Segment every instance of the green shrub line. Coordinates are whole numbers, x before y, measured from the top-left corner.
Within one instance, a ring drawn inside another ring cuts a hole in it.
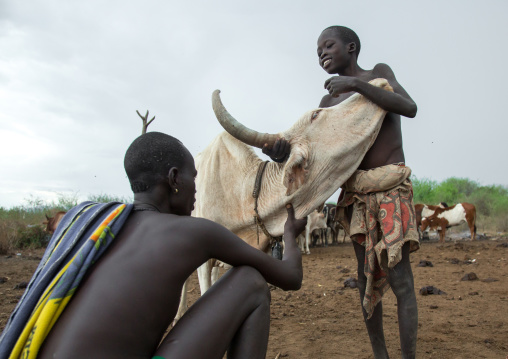
[[[414,203],[437,204],[445,201],[449,206],[462,202],[466,202],[474,204],[477,210],[477,226],[480,231],[508,232],[508,188],[500,185],[492,185],[482,186],[478,182],[465,178],[452,177],[440,182],[430,179],[410,176],[413,183]],[[32,196],[24,200],[24,204],[7,209],[0,206],[0,254],[6,254],[18,249],[31,249],[44,247],[49,239],[48,234],[44,231],[45,227],[42,223],[45,219],[45,215],[53,216],[57,211],[66,211],[80,203],[77,193],[71,194],[57,194],[57,200],[50,202]],[[113,201],[128,203],[132,202],[132,198],[122,197],[105,194],[89,194],[86,199],[92,201],[103,203]]]

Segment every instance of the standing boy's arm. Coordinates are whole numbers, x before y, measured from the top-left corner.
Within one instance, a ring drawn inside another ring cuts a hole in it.
[[[374,67],[373,72],[376,77],[385,78],[393,88],[394,92],[390,92],[370,84],[356,77],[340,76],[335,76],[329,79],[325,83],[325,87],[333,97],[338,97],[340,94],[353,91],[361,94],[385,110],[391,112],[408,117],[413,118],[416,116],[417,108],[416,104],[405,90],[397,81],[393,72],[389,66],[385,64],[379,64]]]
[[[296,243],[296,237],[304,230],[307,221],[306,217],[302,219],[295,219],[293,206],[288,209],[288,219],[285,225],[284,237],[285,247],[282,260],[276,259],[249,245],[233,233],[224,227],[214,222],[198,218],[199,224],[194,224],[193,236],[197,237],[195,242],[200,248],[195,248],[195,252],[200,252],[200,256],[206,260],[210,258],[215,258],[233,266],[250,266],[259,271],[266,281],[285,290],[298,290],[301,286],[303,274],[301,253]]]

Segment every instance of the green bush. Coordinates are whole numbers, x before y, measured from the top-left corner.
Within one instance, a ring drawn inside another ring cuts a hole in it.
[[[32,249],[45,247],[49,241],[51,235],[45,231],[44,227],[40,225],[33,225],[25,226],[24,224],[20,224],[16,229],[17,233],[13,240],[12,246],[17,249],[25,249],[29,248]]]

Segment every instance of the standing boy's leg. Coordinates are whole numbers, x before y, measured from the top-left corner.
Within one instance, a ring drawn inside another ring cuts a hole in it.
[[[371,343],[375,359],[382,359],[389,358],[386,347],[383,328],[382,309],[382,302],[378,302],[370,319],[367,319],[367,314],[363,306],[363,302],[365,294],[366,283],[367,279],[364,273],[365,253],[365,247],[352,240],[358,264],[358,285],[360,296],[360,304]]]
[[[270,323],[270,293],[265,280],[258,271],[250,267],[236,267],[231,269],[218,280],[184,315],[164,340],[154,355],[161,356],[166,359],[205,358],[212,358],[222,359],[226,350],[228,350],[228,358],[257,359],[265,358],[268,340]]]
[[[399,329],[402,355],[403,359],[415,358],[416,352],[416,347],[418,323],[418,314],[416,298],[414,287],[414,281],[409,258],[410,250],[410,243],[406,242],[402,248],[402,258],[400,262],[396,264],[393,268],[388,270],[388,280],[393,291],[397,299],[397,305]]]

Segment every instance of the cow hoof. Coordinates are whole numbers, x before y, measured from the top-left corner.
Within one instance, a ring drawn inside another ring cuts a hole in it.
[[[306,251],[305,254],[310,255],[310,251]]]

